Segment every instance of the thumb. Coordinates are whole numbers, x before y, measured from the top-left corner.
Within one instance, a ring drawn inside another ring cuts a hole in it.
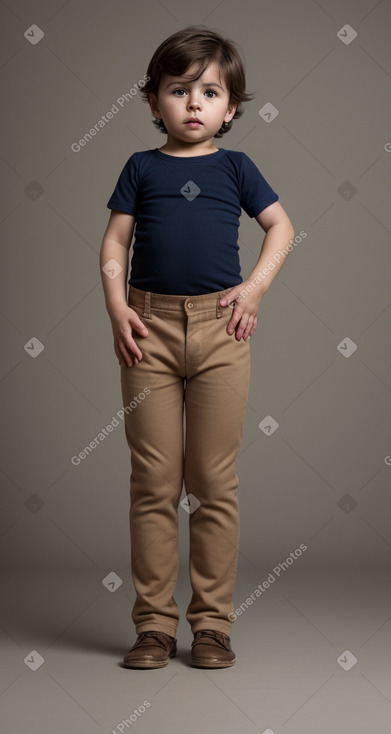
[[[141,320],[137,321],[139,322],[133,323],[131,325],[132,329],[137,331],[140,335],[144,337],[148,336],[148,332],[149,333],[147,328]]]
[[[240,289],[235,287],[227,294],[227,295],[220,299],[220,305],[224,307],[230,304],[234,301],[238,299],[240,294]]]

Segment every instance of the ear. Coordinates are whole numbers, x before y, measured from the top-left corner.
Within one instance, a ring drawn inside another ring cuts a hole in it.
[[[148,99],[151,110],[155,118],[160,119],[161,115],[159,110],[159,106],[158,102],[157,97],[154,93],[150,93]]]
[[[233,103],[228,106],[226,116],[225,114],[224,121],[226,123],[231,121],[237,109],[237,103]]]

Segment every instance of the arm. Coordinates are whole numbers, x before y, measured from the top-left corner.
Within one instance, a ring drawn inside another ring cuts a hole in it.
[[[148,331],[136,312],[127,305],[126,294],[126,284],[128,269],[128,255],[134,229],[135,217],[113,209],[104,235],[100,252],[100,269],[107,311],[111,320],[114,338],[114,349],[120,365],[124,363],[129,367],[142,359],[142,353],[132,337],[132,331],[134,330],[144,337],[148,336]],[[101,269],[112,259],[122,268],[118,275],[111,277]]]
[[[260,256],[253,270],[245,281],[234,287],[227,297],[220,300],[222,306],[228,306],[232,301],[236,301],[232,316],[227,327],[228,334],[233,334],[236,329],[236,340],[245,339],[253,334],[257,326],[257,313],[261,299],[268,289],[284,263],[288,254],[287,248],[294,236],[294,229],[287,214],[279,202],[275,202],[266,208],[254,218],[266,233],[262,246]],[[267,267],[271,262],[274,266],[273,268]]]

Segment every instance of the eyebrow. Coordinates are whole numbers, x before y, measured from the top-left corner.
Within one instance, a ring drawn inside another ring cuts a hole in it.
[[[187,84],[192,83],[187,80],[177,80],[177,81],[169,83],[166,87],[167,88],[173,85],[177,85],[181,83],[183,84]],[[223,86],[222,88],[220,84],[211,82],[213,83],[204,83],[200,86],[207,87],[211,87],[213,86],[218,87],[223,91],[224,91]]]

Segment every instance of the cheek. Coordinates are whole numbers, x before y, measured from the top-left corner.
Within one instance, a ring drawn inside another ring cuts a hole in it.
[[[170,113],[175,113],[175,111],[179,110],[183,107],[184,103],[184,101],[180,98],[172,98],[167,100],[164,106],[166,110]]]

